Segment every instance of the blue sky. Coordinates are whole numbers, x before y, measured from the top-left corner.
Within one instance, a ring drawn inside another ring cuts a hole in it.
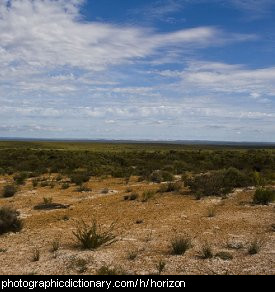
[[[100,139],[205,140],[275,142],[275,1],[270,0],[98,0],[0,0],[0,137]]]

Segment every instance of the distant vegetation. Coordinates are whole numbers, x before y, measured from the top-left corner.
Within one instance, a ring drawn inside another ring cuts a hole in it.
[[[85,184],[90,181],[92,177],[107,176],[124,179],[127,185],[131,176],[138,176],[140,181],[149,181],[155,183],[162,183],[159,188],[158,193],[175,192],[180,193],[182,186],[187,187],[198,200],[202,197],[211,195],[224,196],[231,192],[234,188],[252,186],[263,187],[275,180],[275,149],[244,149],[235,147],[193,146],[158,144],[129,144],[75,143],[17,142],[0,142],[0,170],[2,175],[8,174],[13,176],[14,183],[18,186],[23,185],[28,178],[32,178],[33,187],[37,186],[54,188],[56,183],[60,184],[61,189],[66,189],[72,183],[78,186],[77,191],[87,191]],[[265,204],[270,202],[270,198],[264,199],[264,195],[259,190],[254,199],[254,203],[261,203]],[[55,181],[40,180],[41,175],[48,175],[52,173],[58,174]],[[144,202],[154,195],[149,194],[143,194]],[[12,194],[14,191],[6,191],[7,195]],[[133,195],[132,200],[137,199]]]

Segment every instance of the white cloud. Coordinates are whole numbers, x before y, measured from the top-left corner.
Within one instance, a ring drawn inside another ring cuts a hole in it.
[[[183,71],[161,71],[157,73],[160,75],[169,77],[173,76],[181,78],[181,86],[186,90],[205,90],[206,93],[213,92],[232,94],[243,94],[246,96],[250,96],[255,99],[267,101],[267,98],[271,98],[275,97],[275,86],[274,82],[275,78],[275,67],[259,69],[248,69],[242,65],[232,65],[223,63],[211,62],[205,62],[193,61],[188,64],[187,68]]]

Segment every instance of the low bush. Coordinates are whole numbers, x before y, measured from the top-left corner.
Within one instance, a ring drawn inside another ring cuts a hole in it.
[[[123,275],[123,273],[120,269],[116,268],[112,268],[105,265],[103,266],[97,271],[97,275],[105,275],[109,276],[114,275]]]
[[[194,194],[199,194],[202,196],[223,196],[229,193],[236,187],[244,187],[248,186],[251,182],[251,178],[238,170],[234,168],[230,168],[225,170],[213,171],[206,174],[197,175],[193,177],[186,180],[186,183]]]
[[[203,245],[200,253],[200,258],[205,259],[209,259],[213,257],[213,254],[212,247],[207,243]]]
[[[4,198],[5,197],[6,198],[14,196],[17,191],[17,189],[15,185],[11,184],[12,185],[8,185],[4,186],[2,194]]]
[[[89,181],[90,179],[90,175],[86,172],[75,172],[77,173],[73,173],[70,177],[71,182],[77,184],[75,185],[80,185],[84,183]]]
[[[171,254],[174,255],[183,255],[187,250],[191,248],[191,238],[187,235],[183,235],[185,236],[178,236],[172,239],[171,244]]]
[[[263,241],[259,239],[256,238],[249,244],[248,249],[248,254],[250,255],[254,255],[260,252],[260,248],[261,249],[263,245]]]
[[[155,196],[155,191],[151,190],[145,190],[142,195],[142,202],[146,202],[151,199]]]
[[[75,191],[80,192],[90,192],[91,190],[92,189],[84,185],[81,185],[75,189],[77,190]]]
[[[69,183],[64,183],[61,185],[61,189],[64,190],[69,188],[70,187]]]
[[[3,234],[9,232],[17,232],[21,230],[23,226],[22,220],[19,217],[19,212],[15,210],[8,207],[1,207],[0,210],[0,234]]]
[[[161,184],[159,189],[158,192],[161,193],[175,192],[179,192],[180,191],[182,187],[182,183],[180,182],[170,182],[166,184]]]
[[[254,195],[253,199],[253,203],[256,204],[267,205],[272,202],[274,201],[275,197],[275,190],[260,188],[258,189],[257,189]]]
[[[27,173],[23,172],[22,173],[16,174],[13,178],[16,184],[19,185],[23,185],[25,184],[25,180],[26,180],[28,176]]]

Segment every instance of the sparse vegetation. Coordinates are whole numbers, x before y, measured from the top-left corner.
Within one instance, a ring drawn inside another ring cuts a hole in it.
[[[181,255],[185,254],[186,251],[192,247],[191,242],[191,238],[187,235],[181,235],[183,236],[178,236],[172,239],[171,244],[171,254],[174,255]]]
[[[0,235],[9,232],[17,232],[21,230],[23,226],[23,222],[22,221],[19,217],[19,212],[11,208],[7,207],[0,207]]]
[[[275,200],[275,190],[260,188],[258,189],[257,189],[254,195],[253,199],[253,203],[256,204],[267,205]]]
[[[115,237],[113,233],[112,233],[114,228],[114,224],[110,224],[112,225],[105,231],[100,230],[102,229],[99,225],[95,219],[91,225],[86,224],[83,220],[78,226],[77,229],[73,233],[80,247],[84,249],[88,249],[92,250],[97,248],[103,245],[110,244],[115,241]]]

